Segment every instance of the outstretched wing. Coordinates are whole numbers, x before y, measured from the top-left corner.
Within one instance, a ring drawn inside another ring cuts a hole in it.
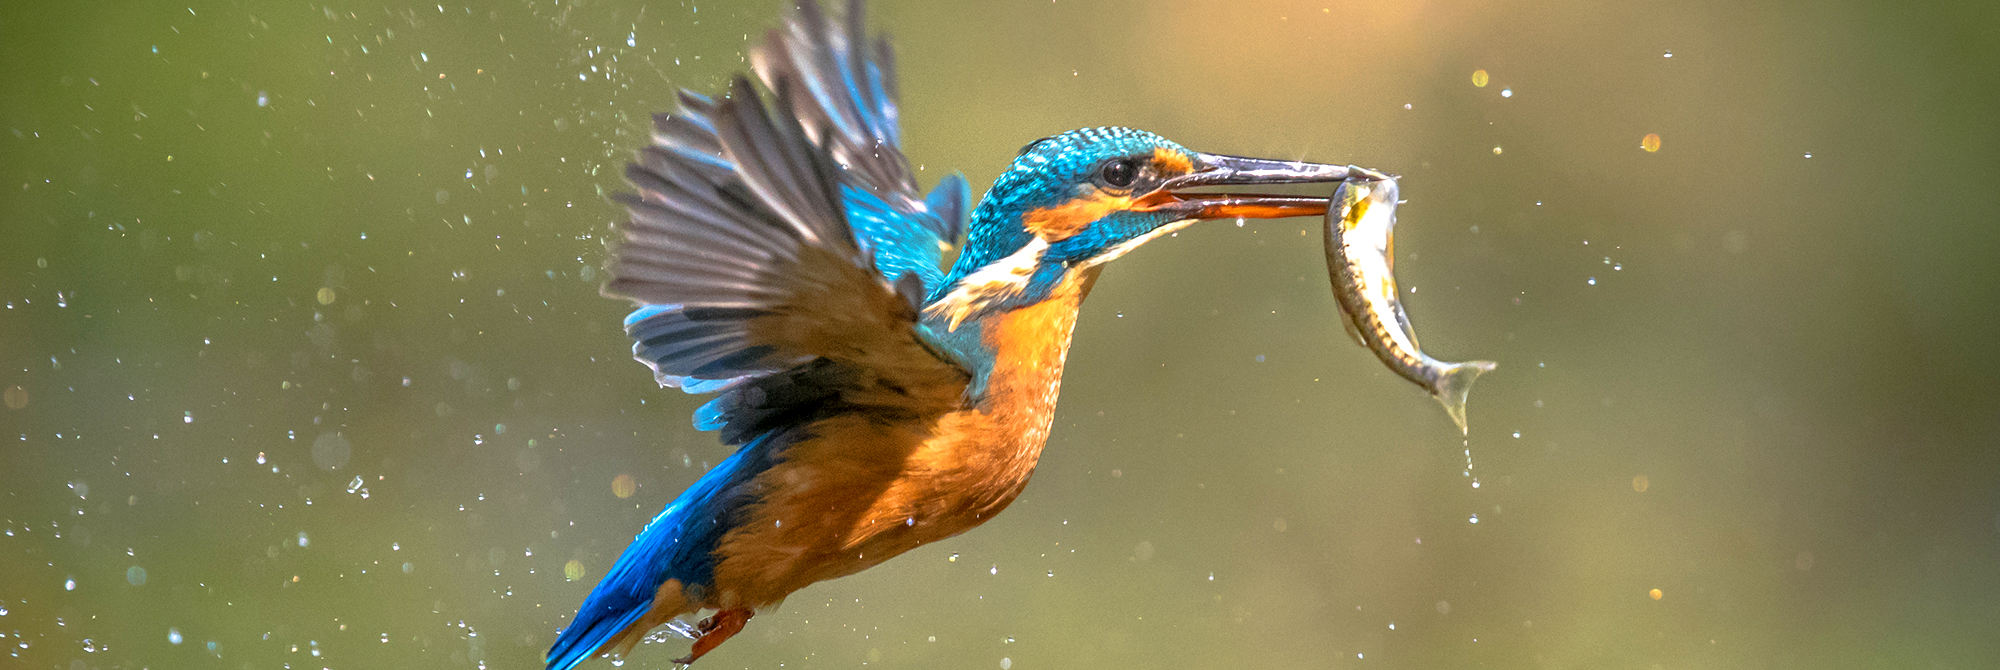
[[[942,253],[959,243],[965,229],[971,191],[961,175],[946,176],[928,196],[922,195],[900,146],[894,53],[885,36],[869,40],[865,29],[863,0],[850,0],[839,21],[825,14],[814,0],[797,0],[783,27],[769,31],[763,44],[750,51],[753,69],[770,90],[786,92],[791,102],[781,108],[803,121],[814,143],[824,148],[842,168],[840,175],[845,206],[859,243],[888,277],[914,272],[929,290],[942,280]]]
[[[750,81],[735,77],[728,98],[718,102],[684,93],[685,114],[661,121],[661,136],[627,171],[639,193],[620,196],[631,212],[614,253],[604,293],[642,303],[625,324],[636,341],[635,356],[653,368],[661,383],[691,392],[729,391],[696,415],[702,428],[726,428],[724,440],[738,442],[772,427],[773,418],[833,402],[901,413],[934,411],[962,392],[967,373],[931,351],[915,328],[924,287],[913,272],[888,280],[858,244],[847,219],[839,168],[794,115],[769,111]],[[792,108],[788,91],[798,90],[779,77],[777,109]]]

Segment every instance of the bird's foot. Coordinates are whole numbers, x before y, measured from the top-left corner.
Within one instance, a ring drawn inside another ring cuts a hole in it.
[[[700,621],[694,628],[692,636],[696,640],[688,656],[673,660],[678,664],[689,665],[743,629],[748,620],[754,615],[750,609],[725,609]]]

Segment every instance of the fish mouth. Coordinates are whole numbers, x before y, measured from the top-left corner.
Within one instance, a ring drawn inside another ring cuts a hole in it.
[[[1139,199],[1138,210],[1171,212],[1180,220],[1197,220],[1235,218],[1254,218],[1263,219],[1324,215],[1332,203],[1325,197],[1229,192],[1187,192],[1194,188],[1343,182],[1352,179],[1372,181],[1394,179],[1392,175],[1360,167],[1196,153],[1193,157],[1194,171],[1165,180],[1154,191]]]

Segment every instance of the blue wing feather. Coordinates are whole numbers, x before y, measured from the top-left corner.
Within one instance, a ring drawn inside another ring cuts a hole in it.
[[[893,55],[885,41],[865,39],[859,2],[850,3],[845,23],[830,21],[811,0],[802,0],[781,30],[751,54],[758,74],[777,99],[773,110],[744,79],[733,80],[729,98],[713,99],[683,90],[677,113],[655,117],[655,142],[640,151],[627,173],[639,193],[620,197],[631,213],[615,250],[604,294],[641,303],[624,321],[636,358],[651,368],[660,384],[691,393],[721,393],[694,413],[696,426],[742,448],[700,479],[644,529],[593,591],[546,656],[551,670],[569,670],[645,619],[662,584],[671,579],[697,591],[713,588],[716,546],[756,497],[752,484],[816,418],[844,412],[876,412],[889,419],[934,412],[962,396],[969,373],[942,355],[916,321],[920,300],[943,280],[942,255],[964,235],[970,191],[961,176],[947,176],[924,198],[899,147]],[[879,369],[861,367],[885,356],[899,362]],[[905,300],[882,300],[885,290]]]
[[[861,2],[850,2],[842,21],[834,19],[806,0],[751,55],[756,72],[770,89],[781,92],[780,110],[798,119],[812,143],[837,162],[838,201],[854,243],[884,278],[898,282],[911,275],[922,285],[918,296],[931,294],[944,280],[943,256],[962,239],[969,215],[970,187],[959,174],[946,175],[927,196],[920,196],[907,159],[901,152],[894,54],[886,39],[865,35]],[[655,242],[695,248],[719,266],[705,270],[740,283],[771,269],[770,249],[787,246],[779,231],[758,224],[768,213],[739,175],[745,168],[726,159],[717,128],[718,100],[685,89],[679,93],[680,111],[655,117],[656,145],[643,150],[628,173],[642,194],[627,198],[638,234],[656,230],[672,235]],[[625,319],[636,359],[650,367],[661,384],[695,394],[727,391],[751,380],[803,363],[805,359],[755,349],[745,325],[756,313],[701,310],[675,305],[642,305]]]

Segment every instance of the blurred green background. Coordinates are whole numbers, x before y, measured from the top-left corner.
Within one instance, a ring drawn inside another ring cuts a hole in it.
[[[1472,395],[1469,442],[1429,400],[1340,333],[1313,219],[1199,225],[1116,263],[1085,307],[1056,428],[1036,479],[1012,510],[978,530],[796,595],[700,664],[704,668],[1986,668],[2000,666],[2000,361],[2000,5],[1986,3],[1007,1],[876,3],[872,18],[900,47],[907,147],[925,183],[960,169],[982,188],[1028,140],[1082,125],[1137,125],[1203,151],[1367,165],[1405,175],[1398,271],[1424,342],[1439,358],[1499,360]],[[0,650],[18,668],[539,668],[542,651],[634,532],[727,450],[688,424],[698,399],[656,388],[617,327],[626,306],[595,294],[623,163],[678,87],[717,91],[780,2],[188,3],[4,3],[0,13]],[[626,667],[665,668],[684,646],[652,645]]]

